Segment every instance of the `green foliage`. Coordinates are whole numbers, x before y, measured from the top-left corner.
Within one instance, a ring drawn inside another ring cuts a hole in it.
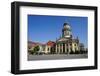
[[[39,46],[35,46],[34,49],[29,51],[29,54],[33,54],[31,55],[36,54],[37,54],[40,49],[40,47]]]
[[[40,49],[40,47],[39,46],[35,46],[33,50],[34,53],[37,53]]]

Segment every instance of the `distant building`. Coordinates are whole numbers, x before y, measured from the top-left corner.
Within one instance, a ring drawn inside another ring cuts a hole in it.
[[[33,49],[37,46],[39,46],[39,51],[37,52],[45,53],[45,44],[38,43],[36,42],[28,41],[28,50],[29,52],[33,50],[35,50]]]
[[[30,51],[34,49],[34,48],[37,44],[35,42],[29,41],[28,42],[28,51]]]
[[[78,45],[80,46],[80,50],[83,51],[85,50],[84,45],[85,44],[81,43]]]

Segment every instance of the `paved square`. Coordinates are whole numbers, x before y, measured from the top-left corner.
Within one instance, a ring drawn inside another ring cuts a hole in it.
[[[28,59],[29,61],[34,60],[50,60],[63,59],[79,59],[88,58],[88,54],[79,54],[75,55],[77,54],[71,54],[73,55],[69,54],[70,55],[64,54],[54,54],[50,55],[28,55]]]

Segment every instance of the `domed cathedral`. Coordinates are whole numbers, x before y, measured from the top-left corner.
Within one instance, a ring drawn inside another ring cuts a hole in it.
[[[56,51],[55,52],[59,54],[62,53],[68,53],[68,54],[72,52],[79,51],[80,51],[79,48],[80,50],[79,45],[79,41],[78,37],[75,39],[73,39],[72,35],[72,31],[70,25],[68,23],[64,23],[63,25],[62,32],[62,36],[58,39],[56,41]]]

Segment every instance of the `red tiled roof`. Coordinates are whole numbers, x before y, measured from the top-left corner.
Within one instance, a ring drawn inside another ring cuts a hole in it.
[[[48,41],[47,44],[47,45],[52,46],[56,45],[54,44],[56,43],[52,41]]]

